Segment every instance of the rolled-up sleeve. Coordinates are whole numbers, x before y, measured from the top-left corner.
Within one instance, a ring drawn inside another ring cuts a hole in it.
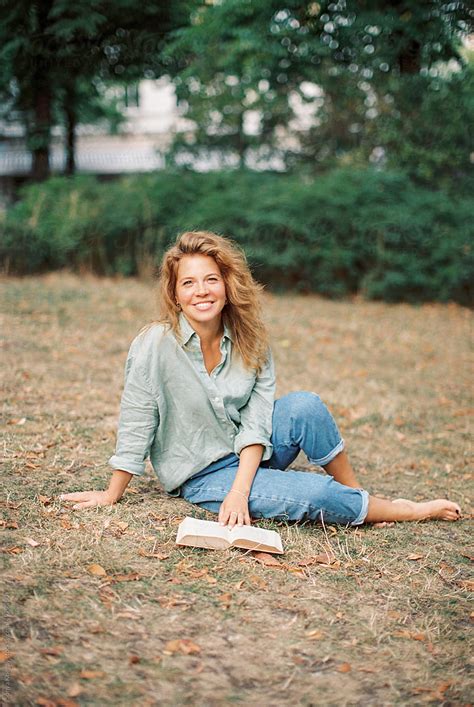
[[[115,454],[109,459],[109,465],[116,469],[122,470],[135,475],[142,475],[145,469],[145,461],[149,454],[159,422],[158,404],[142,360],[138,361],[134,356],[134,345],[132,344],[125,367],[125,382],[121,402]]]
[[[239,410],[241,418],[239,429],[234,441],[234,451],[238,456],[244,447],[255,444],[260,444],[264,446],[264,450],[262,460],[267,460],[272,456],[273,450],[271,442],[273,409],[275,392],[275,374],[272,354],[269,352],[267,361],[256,378],[253,390],[245,406]]]

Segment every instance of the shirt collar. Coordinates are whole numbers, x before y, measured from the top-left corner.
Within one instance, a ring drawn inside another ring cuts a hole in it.
[[[193,336],[197,336],[196,332],[193,329],[183,313],[181,311],[179,318],[179,327],[181,335],[181,345],[184,346],[188,343]],[[233,342],[233,337],[230,328],[224,319],[224,337]]]

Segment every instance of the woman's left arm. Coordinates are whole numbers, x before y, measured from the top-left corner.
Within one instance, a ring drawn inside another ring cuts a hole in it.
[[[220,507],[218,519],[220,524],[224,525],[228,524],[230,529],[235,525],[251,525],[248,504],[248,500],[253,480],[262,458],[264,449],[264,446],[260,444],[254,444],[246,447],[241,450],[239,465],[235,478],[230,491],[225,498]]]
[[[240,411],[240,426],[234,442],[234,451],[240,457],[239,466],[231,489],[221,505],[219,516],[219,521],[224,525],[228,523],[231,528],[236,524],[251,524],[248,506],[248,499],[254,478],[261,461],[271,458],[273,448],[271,442],[273,412],[275,389],[275,375],[272,355],[270,350],[267,361],[256,378],[252,392],[246,404]]]

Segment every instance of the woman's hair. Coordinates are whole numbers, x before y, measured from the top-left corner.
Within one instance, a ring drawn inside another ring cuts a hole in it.
[[[227,302],[222,313],[224,321],[232,332],[234,344],[246,368],[260,370],[268,356],[268,335],[261,315],[260,294],[263,287],[254,280],[251,274],[243,251],[234,243],[226,238],[207,231],[183,232],[177,239],[174,245],[165,252],[161,263],[158,286],[159,294],[160,322],[168,325],[179,338],[179,319],[180,311],[176,303],[176,289],[178,265],[182,257],[190,255],[203,255],[212,257],[217,264],[224,280]]]

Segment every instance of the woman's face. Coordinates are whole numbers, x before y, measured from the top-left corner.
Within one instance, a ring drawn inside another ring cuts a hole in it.
[[[209,256],[196,254],[183,256],[178,265],[176,291],[176,300],[192,327],[212,323],[220,323],[222,310],[226,302],[225,284],[219,268],[215,260]]]

